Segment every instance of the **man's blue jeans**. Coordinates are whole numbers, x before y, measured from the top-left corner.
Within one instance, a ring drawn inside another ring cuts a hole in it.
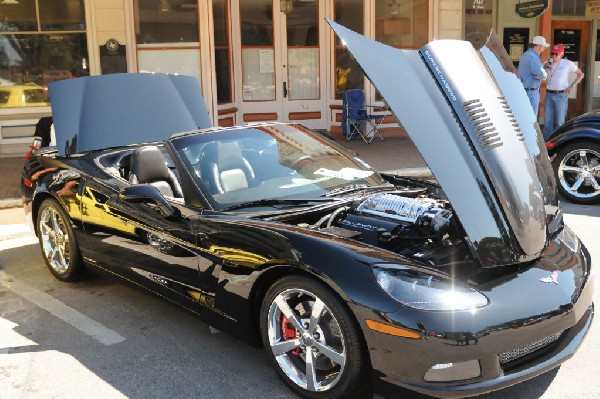
[[[534,112],[537,121],[540,99],[539,90],[526,90],[526,92]]]
[[[547,139],[554,130],[565,123],[568,107],[568,95],[565,93],[548,93],[547,91],[545,99],[545,111],[544,134],[544,139]]]

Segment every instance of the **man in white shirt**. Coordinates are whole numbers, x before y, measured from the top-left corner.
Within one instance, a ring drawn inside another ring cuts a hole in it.
[[[568,107],[568,97],[573,88],[584,79],[584,74],[577,66],[574,62],[564,58],[564,46],[560,44],[554,44],[551,49],[551,58],[545,65],[547,73],[546,87],[545,110],[544,139],[547,139],[554,129],[564,124],[566,118]],[[575,73],[576,77],[574,81],[570,83],[569,80],[570,73]]]

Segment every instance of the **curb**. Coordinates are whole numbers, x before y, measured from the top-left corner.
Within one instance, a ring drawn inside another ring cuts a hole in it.
[[[10,198],[8,199],[0,199],[0,209],[13,208],[17,207],[21,207],[23,204],[21,199],[14,199]]]
[[[8,225],[0,225],[0,242],[19,238],[32,237],[33,233],[30,228],[27,224],[12,224]]]

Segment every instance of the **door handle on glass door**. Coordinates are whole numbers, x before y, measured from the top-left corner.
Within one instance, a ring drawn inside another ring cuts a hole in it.
[[[283,82],[283,97],[286,98],[288,93],[287,87],[287,83],[285,82]]]

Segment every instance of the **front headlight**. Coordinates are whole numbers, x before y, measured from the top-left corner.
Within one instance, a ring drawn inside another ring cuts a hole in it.
[[[470,310],[488,305],[488,299],[481,293],[469,287],[457,284],[446,277],[416,271],[400,265],[381,264],[373,266],[373,271],[377,282],[381,288],[393,298],[405,305],[413,308],[425,310]]]
[[[559,234],[558,238],[561,242],[567,246],[571,251],[575,253],[579,253],[581,248],[581,243],[579,239],[573,231],[565,224],[562,230]]]

